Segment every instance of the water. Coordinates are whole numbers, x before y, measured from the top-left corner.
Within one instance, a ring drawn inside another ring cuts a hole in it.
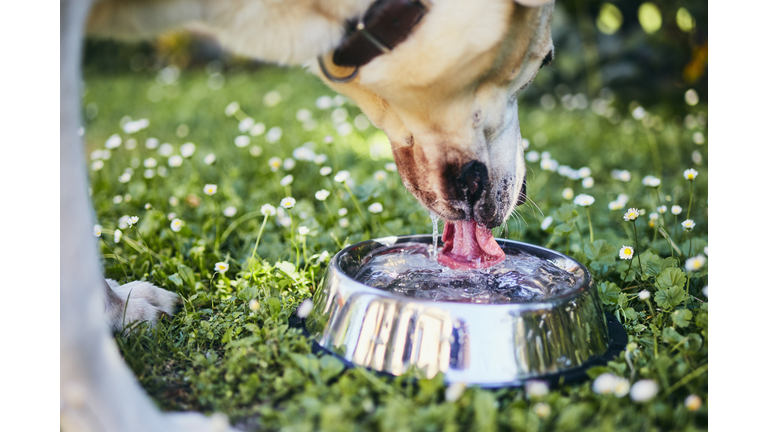
[[[405,243],[390,247],[377,249],[363,260],[364,264],[354,277],[358,281],[370,286],[411,297],[440,301],[476,303],[519,303],[543,300],[567,292],[576,286],[577,280],[573,274],[544,259],[523,252],[513,255],[507,255],[506,260],[493,267],[468,271],[457,271],[440,265],[432,257],[430,245],[419,243]]]
[[[433,247],[430,251],[430,258],[436,259],[438,251],[438,243],[439,227],[438,229],[439,216],[433,212],[430,211],[430,217],[432,221],[433,229],[432,240],[433,238]]]

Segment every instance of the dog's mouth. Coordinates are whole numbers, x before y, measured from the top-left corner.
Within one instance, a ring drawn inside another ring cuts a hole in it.
[[[478,223],[474,220],[464,221],[446,221],[442,237],[444,247],[438,255],[438,262],[443,265],[455,270],[468,270],[489,267],[499,263],[505,259],[505,254],[494,238],[490,229]]]

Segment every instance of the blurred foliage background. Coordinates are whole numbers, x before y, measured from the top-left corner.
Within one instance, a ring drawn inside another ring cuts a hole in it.
[[[615,99],[613,107],[631,111],[636,103],[660,113],[682,114],[686,108],[685,92],[694,88],[699,100],[707,101],[707,1],[681,0],[654,3],[628,0],[611,3],[595,0],[557,0],[552,29],[555,51],[555,60],[550,67],[543,69],[534,82],[522,95],[523,102],[539,102],[545,107],[553,103],[555,96],[566,107],[579,108],[598,99]],[[167,66],[183,69],[205,68],[215,78],[217,73],[256,70],[264,65],[258,62],[226,53],[215,40],[199,32],[185,30],[166,33],[152,41],[128,43],[91,39],[87,41],[85,64],[86,72],[113,73],[155,73]]]

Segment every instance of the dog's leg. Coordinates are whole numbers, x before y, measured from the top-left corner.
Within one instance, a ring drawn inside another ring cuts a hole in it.
[[[77,132],[80,125],[79,88],[83,29],[90,3],[86,1],[62,1],[60,12],[61,37],[60,42],[60,134],[60,229],[60,409],[61,429],[65,431],[203,431],[224,431],[227,427],[227,420],[222,416],[207,418],[200,414],[162,414],[144,392],[122,359],[104,321],[104,281],[99,271],[97,248],[92,235],[93,219],[87,189],[84,148]]]
[[[110,327],[117,332],[122,331],[125,326],[135,322],[147,322],[151,325],[156,324],[159,318],[165,315],[172,315],[174,307],[178,302],[179,296],[172,292],[157,287],[148,282],[135,281],[120,286],[115,280],[107,279],[104,282],[106,297],[105,308]]]

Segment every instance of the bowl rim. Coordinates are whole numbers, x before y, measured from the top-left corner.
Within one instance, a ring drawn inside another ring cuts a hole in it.
[[[415,235],[392,236],[384,237],[362,241],[346,247],[334,255],[329,264],[329,269],[333,269],[334,276],[343,280],[344,285],[352,284],[358,293],[361,289],[367,293],[378,295],[396,300],[405,300],[428,306],[435,306],[445,308],[465,307],[470,308],[476,308],[481,307],[485,309],[495,308],[523,312],[539,310],[549,310],[577,299],[589,291],[593,284],[592,276],[584,264],[569,256],[557,251],[540,246],[515,240],[495,238],[502,248],[506,245],[513,246],[545,259],[550,259],[540,253],[554,255],[568,260],[574,263],[582,270],[584,275],[581,284],[565,293],[553,297],[545,301],[517,303],[496,303],[490,304],[437,301],[406,296],[366,285],[354,279],[341,268],[340,259],[354,248],[375,242],[391,246],[402,243],[422,243],[428,239],[430,244],[433,238],[432,234],[413,234]]]

